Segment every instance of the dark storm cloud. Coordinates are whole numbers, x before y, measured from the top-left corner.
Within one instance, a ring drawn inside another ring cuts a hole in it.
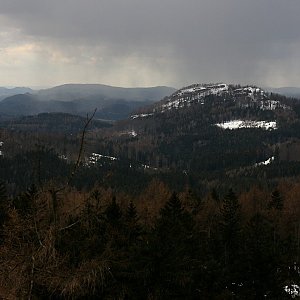
[[[253,82],[269,84],[273,81],[285,80],[282,84],[290,83],[295,84],[300,78],[299,48],[300,42],[300,1],[296,0],[180,0],[111,0],[107,1],[93,0],[0,0],[1,8],[0,14],[4,17],[6,24],[20,29],[24,36],[54,44],[63,50],[73,45],[80,48],[80,45],[105,49],[104,58],[108,66],[113,56],[120,58],[132,56],[146,60],[149,67],[168,68],[173,75],[163,83],[171,83],[178,86],[195,81],[232,81]]]

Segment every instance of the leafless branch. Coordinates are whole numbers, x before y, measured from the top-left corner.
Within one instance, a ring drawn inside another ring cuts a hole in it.
[[[78,154],[77,160],[73,170],[68,180],[67,185],[68,185],[73,178],[80,164],[83,151],[84,146],[84,142],[86,133],[86,131],[90,123],[94,117],[97,110],[97,108],[96,108],[90,118],[87,114],[87,119],[84,126],[81,137],[80,148]]]
[[[30,286],[29,294],[28,296],[28,300],[31,300],[32,293],[34,282],[34,275],[35,259],[33,255],[32,255],[31,259],[32,259],[31,277]]]
[[[67,183],[61,187],[57,189],[53,190],[50,191],[52,195],[56,194],[61,191],[65,189],[70,183],[77,171],[81,161],[82,155],[84,148],[84,142],[87,129],[90,123],[94,117],[97,110],[97,108],[96,107],[93,113],[90,117],[87,114],[87,118],[82,131],[81,137],[80,146],[76,162],[74,167],[68,178]]]
[[[79,220],[65,227],[59,229],[59,231],[60,231],[71,228],[72,227],[80,222],[82,220]]]

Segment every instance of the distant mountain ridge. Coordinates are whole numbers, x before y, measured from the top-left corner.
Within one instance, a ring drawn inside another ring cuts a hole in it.
[[[280,94],[289,97],[299,98],[300,100],[300,88],[298,87],[284,87],[276,88],[266,87],[268,88],[264,88],[269,92]]]
[[[103,119],[116,120],[128,117],[130,113],[138,108],[159,100],[175,91],[175,89],[167,87],[133,88],[125,88],[115,87],[97,84],[67,84],[52,88],[46,89],[31,93],[21,94],[11,96],[4,99],[0,102],[0,114],[13,116],[18,115],[32,115],[47,112],[59,112],[80,115],[85,115],[97,108],[97,112],[96,117]]]
[[[13,116],[32,115],[49,112],[57,112],[68,113],[78,115],[84,115],[92,111],[97,107],[97,112],[96,117],[100,119],[113,120],[125,119],[131,115],[135,118],[172,109],[177,109],[189,106],[195,103],[199,103],[203,105],[209,96],[217,96],[232,97],[243,106],[260,104],[263,109],[273,109],[279,104],[273,101],[269,93],[279,94],[300,99],[300,88],[294,87],[272,88],[266,88],[262,89],[254,86],[235,86],[231,84],[222,83],[210,84],[194,84],[177,90],[173,88],[162,86],[143,88],[130,88],[116,87],[100,84],[66,84],[36,91],[26,87],[8,88],[0,88],[0,115]],[[142,113],[133,114],[134,110]]]
[[[34,92],[31,88],[25,87],[16,87],[12,88],[0,87],[0,101],[6,98],[7,97],[12,96],[18,94],[32,93]]]
[[[85,98],[92,98],[101,96],[104,100],[113,99],[120,99],[130,101],[157,101],[161,99],[162,95],[166,96],[176,91],[176,89],[169,87],[164,86],[131,88],[115,87],[107,85],[97,84],[66,84],[58,86],[52,88],[40,90],[35,94],[42,100],[51,100],[68,101],[79,100]]]

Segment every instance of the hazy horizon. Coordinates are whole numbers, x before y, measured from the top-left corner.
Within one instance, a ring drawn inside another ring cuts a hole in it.
[[[117,88],[149,88],[164,87],[178,89],[183,88],[184,86],[180,86],[178,87],[162,85],[150,86],[133,86],[129,87],[123,86],[117,86],[109,84],[95,83],[77,83],[72,82],[68,83],[64,83],[56,85],[42,86],[31,86],[21,85],[23,84],[16,86],[5,86],[0,84],[0,88],[14,89],[15,88],[29,88],[33,90],[38,90],[49,89],[60,86],[69,85],[103,85],[112,87]],[[291,89],[295,88],[296,89],[300,89],[300,83],[299,86],[264,86],[257,84],[254,85],[264,89]],[[225,82],[223,83],[232,84],[241,84],[238,82]],[[185,86],[189,85],[196,84],[197,82],[191,82]],[[203,84],[206,84],[210,82],[208,82],[203,82]],[[198,82],[199,83],[201,84],[201,82]]]

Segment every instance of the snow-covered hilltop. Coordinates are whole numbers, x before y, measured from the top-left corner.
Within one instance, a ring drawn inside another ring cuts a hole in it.
[[[176,109],[183,107],[189,106],[193,103],[205,104],[206,98],[212,95],[222,97],[224,97],[224,101],[230,99],[236,102],[238,106],[245,108],[252,107],[257,107],[263,110],[273,110],[277,108],[287,108],[278,101],[270,99],[268,94],[263,90],[254,86],[248,86],[240,87],[242,86],[229,85],[225,83],[219,83],[217,84],[196,84],[180,89],[160,103],[162,104],[154,110],[163,112],[163,111],[175,108]]]
[[[176,94],[181,95],[187,94],[194,93],[205,95],[214,94],[216,95],[220,93],[221,92],[228,91],[229,88],[227,84],[221,83],[220,84],[210,85],[202,84],[204,85],[194,85],[186,87],[181,89],[172,95]]]
[[[153,113],[162,113],[169,110],[188,107],[194,104],[200,104],[204,105],[207,101],[211,101],[210,95],[211,96],[219,97],[221,101],[233,101],[239,108],[257,108],[261,110],[274,110],[279,108],[288,109],[288,107],[278,101],[271,99],[269,94],[260,88],[253,86],[242,86],[223,83],[219,83],[215,84],[194,84],[180,89],[171,95],[165,98],[161,101],[150,111],[146,113],[132,116],[132,118],[141,118],[153,116]]]
[[[229,85],[222,83],[217,84],[202,84],[204,85],[196,84],[192,85],[181,89],[174,93],[169,97],[168,97],[153,111],[158,112],[163,112],[167,110],[181,108],[189,106],[193,103],[197,103],[204,104],[205,102],[205,97],[212,95],[217,95],[221,96],[224,93],[228,93],[229,89]]]

